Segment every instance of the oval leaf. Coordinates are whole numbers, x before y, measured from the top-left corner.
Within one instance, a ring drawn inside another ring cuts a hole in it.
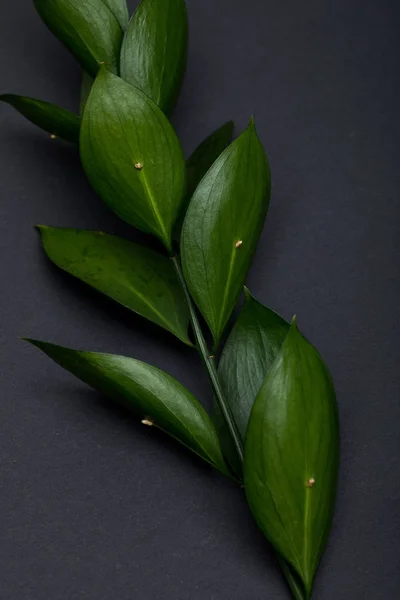
[[[175,230],[175,238],[179,241],[184,218],[191,199],[195,190],[203,177],[220,155],[231,142],[232,140],[234,124],[233,121],[229,121],[205,139],[197,148],[189,158],[186,163],[187,169],[187,187],[186,198],[181,211]]]
[[[171,332],[188,345],[192,345],[188,336],[189,315],[186,301],[176,276],[171,260],[147,248],[120,238],[100,232],[39,226],[44,249],[48,257],[60,268],[83,281],[124,306]]]
[[[219,378],[239,431],[244,442],[251,411],[257,395],[281,348],[283,342],[289,330],[289,324],[276,313],[259,302],[250,294],[249,290],[245,287],[245,303],[223,349],[218,369]],[[214,422],[219,432],[225,455],[237,473],[241,475],[242,465],[237,462],[237,452],[233,446],[223,418],[215,402],[214,409]]]
[[[331,378],[325,365],[315,348],[300,334],[294,321],[278,355],[257,397],[251,414],[246,437],[244,470],[246,494],[251,509],[260,528],[278,552],[291,566],[303,582],[305,598],[310,598],[314,576],[330,530],[337,486],[339,447],[338,422],[335,394]]]
[[[45,23],[52,32],[72,53],[87,72],[95,76],[101,63],[105,63],[109,70],[117,73],[118,69],[119,55],[123,34],[121,26],[111,10],[104,0],[34,0],[35,7]]]
[[[52,135],[74,143],[78,143],[81,119],[73,113],[50,103],[27,97],[9,94],[0,95],[0,100],[11,105],[19,112],[31,122]]]
[[[207,413],[193,395],[175,379],[159,369],[137,360],[121,356],[79,351],[40,341],[27,339],[61,366],[92,387],[132,410],[148,425],[153,424],[166,432],[225,474],[229,476],[229,471],[224,461],[215,429]]]
[[[163,111],[168,113],[173,107],[178,97],[186,67],[188,39],[188,26],[186,6],[184,0],[143,0],[131,19],[122,46],[120,63],[121,75],[125,80],[139,88],[153,100]]]
[[[80,143],[82,163],[92,185],[105,202],[124,220],[144,231],[158,237],[170,252],[172,252],[172,230],[180,209],[184,196],[186,184],[185,161],[179,141],[170,123],[160,109],[141,91],[101,68],[90,94],[82,120]]]
[[[270,174],[266,157],[252,121],[246,131],[225,150],[204,177],[195,192],[187,212],[182,231],[182,264],[186,280],[193,298],[206,320],[213,334],[215,348],[217,347],[224,329],[242,290],[263,225],[268,206],[270,193]]]

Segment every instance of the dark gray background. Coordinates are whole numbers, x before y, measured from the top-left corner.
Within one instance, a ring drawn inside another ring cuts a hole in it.
[[[399,318],[400,292],[399,271],[399,39],[400,13],[397,0],[201,0],[188,0],[191,34],[188,74],[174,120],[187,152],[227,118],[234,118],[239,132],[253,112],[270,159],[273,175],[273,204],[248,283],[256,297],[289,318],[296,311],[301,328],[320,349],[336,381],[342,428],[342,463],[337,511],[333,531],[315,586],[316,600],[396,600],[399,596],[399,426]],[[1,104],[1,204],[0,208],[1,282],[1,555],[0,597],[9,600],[266,600],[290,598],[266,543],[254,524],[239,489],[158,433],[144,428],[16,337],[28,335],[76,347],[132,355],[163,368],[175,375],[206,403],[211,395],[199,359],[171,336],[120,309],[55,270],[44,258],[33,224],[99,228],[129,236],[133,234],[93,195],[81,170],[75,148],[61,142],[54,142],[8,107]],[[76,108],[81,71],[70,55],[44,27],[29,0],[0,2],[1,90],[22,93]]]

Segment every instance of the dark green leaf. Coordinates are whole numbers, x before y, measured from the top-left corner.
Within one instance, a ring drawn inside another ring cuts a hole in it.
[[[254,299],[245,287],[245,304],[227,340],[222,353],[218,371],[221,384],[244,442],[251,411],[257,395],[276,357],[289,330],[290,325],[276,313]],[[215,402],[213,420],[217,428],[224,454],[234,471],[242,478],[243,467],[237,459],[237,454],[224,420]],[[304,600],[304,593],[301,583],[291,567],[278,555],[278,560],[293,595],[298,600]]]
[[[192,196],[201,180],[213,164],[232,141],[234,125],[234,121],[229,121],[209,135],[196,149],[187,161],[187,188],[188,196]]]
[[[206,320],[213,334],[215,347],[217,347],[227,322],[234,308],[243,287],[263,225],[268,206],[270,193],[270,174],[266,157],[252,121],[246,131],[225,150],[207,173],[197,188],[188,209],[182,231],[182,264],[186,280],[193,298]]]
[[[108,7],[114,15],[123,30],[127,28],[129,21],[129,14],[126,0],[103,0]]]
[[[172,230],[184,198],[186,183],[185,161],[179,141],[171,125],[163,113],[143,92],[110,73],[103,68],[96,79],[89,97],[82,120],[80,143],[82,163],[92,185],[105,202],[124,220],[144,231],[158,237],[170,252],[172,252]]]
[[[243,441],[246,434],[249,417],[256,397],[274,361],[289,330],[289,324],[276,313],[260,303],[252,297],[249,291],[245,288],[245,304],[227,340],[222,353],[218,371],[222,387],[231,409]],[[242,466],[238,464],[236,451],[232,444],[229,433],[226,429],[225,422],[215,404],[214,411],[214,421],[219,432],[225,455],[236,472],[240,474],[242,470]]]
[[[188,335],[189,312],[182,290],[177,280],[171,260],[164,256],[147,248],[120,238],[100,232],[39,226],[44,249],[49,258],[60,268],[83,281],[126,307],[166,329],[174,334],[185,343],[191,345]]]
[[[339,447],[338,422],[335,394],[331,378],[326,367],[317,351],[300,333],[294,321],[278,355],[257,397],[251,414],[246,437],[244,471],[246,493],[250,507],[260,528],[278,552],[292,567],[303,583],[306,600],[310,598],[314,577],[330,530],[337,486]]]
[[[36,340],[26,340],[39,348],[61,366],[92,387],[132,410],[148,424],[152,423],[172,436],[228,476],[229,471],[224,461],[215,429],[209,417],[202,406],[191,393],[175,379],[159,369],[137,360],[120,356],[78,351]]]
[[[94,81],[92,77],[84,71],[82,75],[82,79],[80,91],[80,96],[79,111],[80,115],[83,115],[84,109],[92,87]]]
[[[121,26],[105,0],[34,0],[35,7],[43,20],[48,27],[61,42],[66,45],[87,72],[95,76],[101,63],[105,63],[108,69],[117,74],[120,49],[122,43],[123,33]]]
[[[188,26],[185,0],[143,0],[134,14],[130,22],[122,45],[120,66],[121,70],[121,76],[130,83],[139,88],[167,113],[172,109],[178,97],[186,66],[188,38]]]
[[[187,188],[186,199],[176,226],[176,239],[180,239],[181,230],[186,212],[194,192],[201,180],[209,169],[232,140],[234,124],[233,121],[229,121],[213,133],[202,142],[187,161]]]
[[[30,121],[42,129],[53,135],[64,139],[77,144],[79,140],[80,118],[71,112],[50,103],[26,97],[10,94],[0,95],[0,100],[11,105]]]

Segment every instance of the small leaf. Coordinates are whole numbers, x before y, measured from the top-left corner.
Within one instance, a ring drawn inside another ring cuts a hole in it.
[[[251,415],[246,438],[244,470],[247,499],[258,525],[277,551],[295,571],[303,583],[306,600],[310,598],[314,577],[330,530],[337,486],[339,450],[338,420],[335,394],[331,378],[326,367],[317,351],[300,333],[294,321],[278,355],[257,397]]]
[[[121,26],[106,2],[102,0],[34,0],[35,7],[45,23],[53,33],[73,54],[87,72],[95,76],[100,64],[104,63],[110,71],[117,73],[118,69],[119,55],[123,37]]]
[[[186,199],[182,208],[180,216],[176,225],[175,232],[176,237],[179,241],[184,218],[189,204],[194,192],[201,180],[209,169],[232,140],[234,124],[233,121],[229,121],[205,139],[192,154],[187,161],[187,188]]]
[[[80,115],[83,115],[84,109],[86,105],[89,95],[93,85],[94,81],[93,77],[92,77],[83,70],[80,92],[80,96],[79,111]]]
[[[215,429],[205,410],[192,394],[175,379],[159,369],[137,360],[121,356],[79,351],[40,341],[28,339],[29,342],[36,346],[61,366],[92,387],[133,411],[148,425],[153,424],[166,432],[225,474],[229,476],[229,471],[224,461]]]
[[[170,259],[147,248],[118,237],[99,232],[39,226],[44,249],[49,258],[60,268],[81,280],[131,310],[148,319],[174,334],[186,344],[192,345],[188,336],[189,315],[187,305]]]
[[[186,6],[184,0],[143,0],[131,19],[122,45],[121,56],[121,77],[144,92],[166,113],[171,111],[178,97],[186,67],[188,38],[188,26]]]
[[[245,303],[224,347],[218,369],[219,378],[244,443],[249,418],[256,397],[281,348],[283,342],[289,330],[290,325],[276,313],[257,301],[245,288]],[[225,455],[237,473],[241,475],[242,465],[238,464],[236,451],[232,443],[223,418],[215,403],[214,410],[214,422],[219,432]]]
[[[126,0],[103,0],[108,7],[111,11],[119,23],[123,31],[127,28],[129,21],[129,14]]]
[[[182,231],[182,263],[185,277],[191,293],[196,303],[206,320],[213,334],[215,349],[218,345],[222,334],[242,290],[263,225],[268,206],[270,193],[270,174],[266,157],[252,121],[246,131],[225,150],[204,177],[197,188],[188,209]]]
[[[80,118],[73,113],[50,103],[27,97],[9,94],[0,95],[0,100],[11,105],[19,112],[31,122],[52,135],[77,144],[79,140]]]
[[[82,163],[92,185],[101,197],[122,219],[144,231],[158,237],[168,250],[172,253],[172,230],[183,201],[186,185],[185,161],[179,141],[170,123],[162,112],[143,92],[110,73],[105,69],[101,69],[90,94],[82,120],[80,143]]]

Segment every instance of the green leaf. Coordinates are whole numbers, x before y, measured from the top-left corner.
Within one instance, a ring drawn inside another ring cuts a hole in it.
[[[115,17],[124,31],[127,27],[129,22],[129,14],[126,0],[103,0]]]
[[[245,287],[245,303],[233,328],[225,344],[218,368],[218,373],[223,390],[228,401],[237,426],[244,442],[251,411],[257,395],[281,348],[283,342],[289,330],[290,325],[276,313],[259,302],[250,294],[249,290]],[[238,463],[236,450],[233,446],[223,418],[215,403],[213,419],[219,433],[225,455],[233,468],[240,476],[243,467]]]
[[[29,342],[36,346],[61,366],[92,387],[135,412],[147,424],[151,423],[169,434],[226,475],[231,475],[224,461],[215,429],[205,410],[192,394],[175,379],[159,369],[137,360],[121,356],[79,351],[40,341],[28,339]]]
[[[81,119],[73,113],[50,103],[27,97],[11,94],[0,95],[0,100],[11,105],[19,112],[31,122],[52,135],[59,137],[74,143],[78,143],[80,126]]]
[[[233,121],[229,121],[206,138],[197,148],[187,161],[187,189],[186,198],[176,225],[175,232],[176,239],[179,240],[185,215],[191,199],[196,188],[206,173],[220,155],[231,142],[232,140],[234,124]]]
[[[184,198],[186,183],[185,161],[179,141],[170,123],[160,109],[142,92],[103,68],[96,79],[89,97],[82,120],[80,143],[82,163],[92,185],[99,195],[122,219],[144,231],[158,237],[172,254],[172,230]]]
[[[94,79],[90,75],[83,71],[80,91],[80,95],[79,112],[82,116],[91,90],[93,85]]]
[[[133,311],[171,332],[188,345],[192,345],[188,336],[189,315],[186,301],[176,276],[171,260],[164,256],[147,248],[118,237],[99,232],[39,226],[44,249],[48,257],[60,268]]]
[[[223,390],[231,408],[236,423],[244,443],[248,423],[253,405],[262,385],[278,354],[289,330],[290,325],[277,314],[256,300],[245,287],[245,303],[223,349],[218,369],[218,373]],[[234,472],[241,478],[243,474],[243,465],[237,460],[237,454],[224,420],[215,401],[213,411],[213,420],[218,432],[224,454]],[[278,555],[278,561],[295,599],[304,600],[304,592],[298,578],[289,565]]]
[[[211,329],[214,339],[214,349],[218,346],[222,334],[241,292],[260,236],[269,202],[270,190],[270,173],[266,157],[252,121],[246,131],[225,150],[204,177],[197,188],[188,209],[182,231],[181,241],[182,263],[185,277],[192,296]]]
[[[125,80],[139,88],[146,94],[166,113],[170,112],[178,97],[186,67],[188,39],[188,24],[185,0],[143,0],[131,19],[122,46],[120,63],[121,75]]]
[[[34,0],[35,7],[45,23],[53,33],[72,53],[87,72],[95,76],[101,63],[105,63],[108,69],[116,73],[118,72],[119,55],[123,37],[123,32],[120,24],[107,3],[103,0]],[[107,0],[110,5],[112,0]]]
[[[327,369],[316,349],[301,335],[294,320],[280,351],[258,395],[252,410],[246,437],[244,470],[246,494],[251,509],[260,528],[278,552],[294,570],[302,581],[306,600],[310,598],[314,577],[330,530],[336,493],[339,456],[339,438],[337,409],[334,388]]]
[[[234,125],[234,121],[229,121],[209,135],[196,149],[187,161],[187,192],[189,197],[191,197],[202,179],[213,164],[232,141]]]

